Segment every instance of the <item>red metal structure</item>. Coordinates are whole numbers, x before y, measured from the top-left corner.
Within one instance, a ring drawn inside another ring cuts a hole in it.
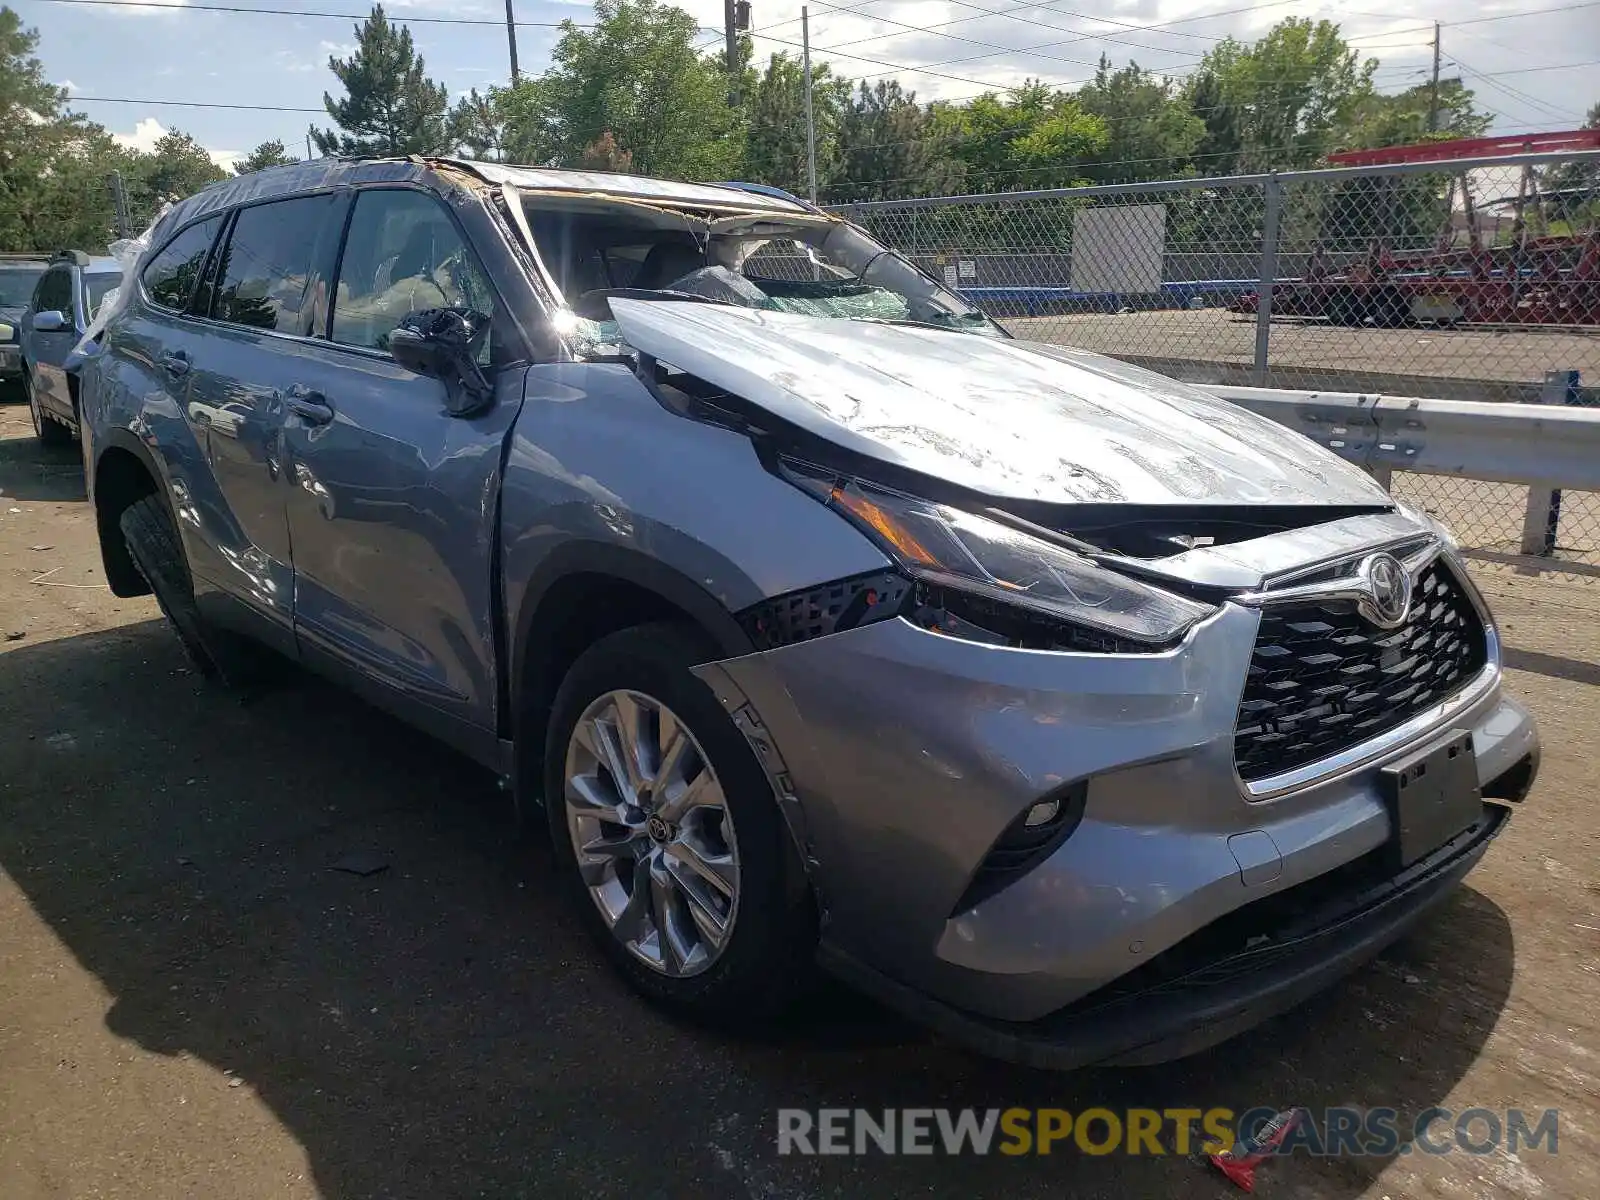
[[[1579,130],[1453,140],[1396,147],[1336,152],[1327,156],[1329,163],[1336,166],[1392,165],[1401,163],[1447,161],[1460,159],[1536,153],[1555,153],[1600,149],[1600,129]]]
[[[1395,255],[1384,240],[1374,239],[1362,260],[1334,269],[1320,243],[1312,252],[1303,277],[1273,287],[1274,315],[1324,317],[1337,324],[1393,326],[1423,322],[1455,323],[1600,325],[1600,233],[1595,216],[1600,191],[1575,197],[1541,191],[1540,176],[1533,166],[1522,165],[1517,193],[1484,203],[1474,199],[1471,169],[1450,174],[1443,198],[1445,217],[1434,247],[1427,252]],[[1600,150],[1600,128],[1514,136],[1465,139],[1331,154],[1328,161],[1339,166],[1378,166],[1411,163],[1449,163],[1505,155]],[[1587,211],[1587,229],[1551,236],[1546,218],[1549,203],[1559,198],[1579,201],[1565,206],[1569,212]],[[1482,229],[1483,211],[1508,207],[1513,215],[1508,239],[1485,242]],[[1252,293],[1233,306],[1236,311],[1256,312],[1258,300]],[[1457,214],[1464,218],[1465,245],[1461,243]],[[1395,188],[1398,178],[1380,176],[1386,187]]]

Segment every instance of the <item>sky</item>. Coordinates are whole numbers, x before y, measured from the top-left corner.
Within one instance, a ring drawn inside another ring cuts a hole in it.
[[[1386,0],[1387,15],[1337,4],[1282,0],[1247,5],[1239,0],[968,0],[809,0],[813,57],[847,78],[896,77],[923,100],[960,98],[1017,85],[1030,76],[1065,87],[1088,79],[1100,54],[1180,78],[1223,36],[1251,40],[1290,14],[1338,20],[1349,42],[1379,60],[1379,90],[1398,91],[1428,78],[1434,20],[1444,21],[1441,44],[1445,75],[1461,74],[1502,133],[1574,128],[1600,96],[1600,3],[1569,0]],[[70,90],[73,104],[130,145],[147,148],[168,128],[191,132],[224,166],[272,137],[304,155],[308,122],[327,127],[322,93],[340,90],[327,61],[352,51],[355,26],[369,6],[347,0],[157,0],[165,9],[123,0],[6,0],[41,37],[38,53],[52,81]],[[430,74],[454,96],[508,81],[509,68],[503,4],[498,0],[390,0],[390,16],[408,21]],[[526,75],[543,70],[563,20],[592,21],[592,5],[571,0],[514,0],[520,65]],[[799,0],[752,0],[757,62],[778,51],[800,52]],[[722,0],[679,0],[706,28],[701,41],[710,48],[721,41]],[[205,4],[278,9],[279,14],[206,11]],[[177,101],[241,107],[188,107]]]

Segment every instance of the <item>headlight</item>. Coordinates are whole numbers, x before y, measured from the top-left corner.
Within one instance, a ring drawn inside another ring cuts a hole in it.
[[[1458,540],[1449,528],[1429,513],[1398,498],[1393,498],[1396,509],[1410,519],[1439,538],[1448,550],[1454,552],[1460,549]]]
[[[14,326],[8,323],[0,322],[0,342],[9,342],[13,340],[16,334]]]
[[[911,577],[934,588],[951,590],[981,601],[956,613],[959,625],[970,622],[990,631],[997,611],[1002,617],[1008,609],[1106,635],[1110,640],[1078,646],[1061,638],[1061,648],[1150,650],[1171,644],[1190,626],[1214,610],[1204,605],[1106,570],[1079,553],[993,519],[853,481],[828,480],[792,473],[790,478],[856,524]],[[1028,639],[1012,636],[1002,639],[1024,645]],[[1124,639],[1138,646],[1117,646]]]

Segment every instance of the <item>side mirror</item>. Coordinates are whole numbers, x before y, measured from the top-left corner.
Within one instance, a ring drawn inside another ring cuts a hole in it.
[[[482,411],[493,397],[493,386],[480,369],[477,359],[490,328],[491,319],[487,314],[466,308],[452,307],[424,310],[410,315],[388,334],[388,349],[395,361],[409,371],[442,380],[447,388],[447,409],[453,416],[470,416]]]
[[[58,310],[49,310],[35,313],[32,318],[32,327],[35,332],[48,333],[61,332],[69,329],[69,323],[64,313]]]

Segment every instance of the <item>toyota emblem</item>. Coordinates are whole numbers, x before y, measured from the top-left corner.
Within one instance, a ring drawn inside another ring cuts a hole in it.
[[[1412,579],[1401,562],[1390,553],[1377,553],[1364,560],[1359,572],[1364,593],[1358,606],[1364,616],[1379,627],[1389,629],[1399,627],[1408,617],[1412,595]]]

